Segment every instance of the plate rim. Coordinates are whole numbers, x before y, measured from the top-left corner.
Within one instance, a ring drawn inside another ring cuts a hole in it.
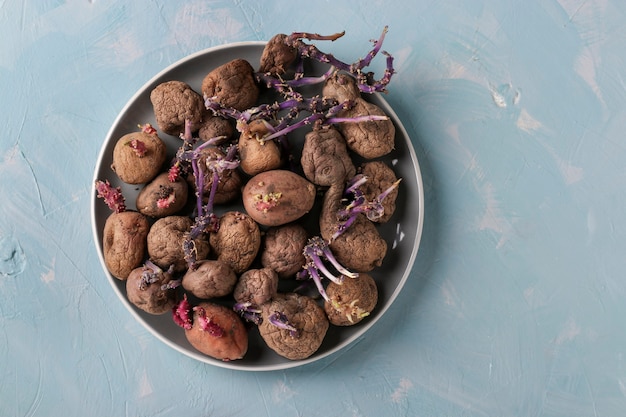
[[[165,74],[196,58],[223,50],[249,46],[264,46],[268,41],[241,41],[217,45],[200,50],[175,61],[162,69],[141,85],[122,107],[108,129],[97,156],[97,161],[94,168],[90,196],[90,217],[93,240],[102,270],[117,297],[121,300],[126,309],[142,327],[159,340],[179,353],[203,363],[231,370],[258,372],[284,370],[304,366],[340,352],[364,336],[382,317],[393,304],[405,285],[414,267],[416,258],[421,245],[425,216],[424,188],[421,168],[411,138],[396,112],[380,93],[373,93],[383,104],[388,115],[397,122],[395,128],[401,130],[404,140],[408,139],[407,148],[414,166],[417,186],[418,212],[415,241],[402,276],[393,292],[389,296],[385,305],[380,308],[377,314],[365,323],[360,324],[361,329],[352,336],[323,353],[315,355],[305,359],[263,366],[237,365],[223,361],[183,348],[155,330],[141,317],[115,283],[116,278],[111,275],[106,266],[99,236],[96,215],[97,193],[93,184],[99,179],[98,174],[102,168],[107,146],[117,125],[146,89]]]

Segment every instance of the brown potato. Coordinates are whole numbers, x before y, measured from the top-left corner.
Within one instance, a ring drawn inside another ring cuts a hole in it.
[[[258,224],[248,215],[244,213],[236,211],[230,211],[223,214],[219,220],[219,228],[217,232],[210,234],[209,239],[211,247],[217,255],[217,259],[222,261],[229,265],[237,275],[248,269],[256,257],[260,248],[261,240],[261,234]]]
[[[366,176],[369,179],[360,187],[365,197],[368,201],[372,201],[379,195],[393,185],[398,180],[392,168],[382,161],[369,161],[362,164],[360,168],[360,173]],[[377,223],[384,223],[390,220],[394,213],[396,208],[396,202],[399,191],[397,186],[381,201],[384,209],[384,213],[380,218],[373,220]]]
[[[207,74],[202,82],[201,90],[204,97],[213,98],[223,106],[230,107],[243,111],[255,105],[259,95],[259,89],[254,78],[254,70],[248,61],[241,59],[235,59],[216,68]]]
[[[308,240],[308,234],[304,227],[296,223],[293,223],[269,228],[265,234],[264,241],[263,250],[261,254],[261,262],[264,267],[273,269],[278,274],[279,278],[289,278],[294,276],[298,271],[302,269],[306,261],[303,254],[303,250]]]
[[[179,178],[174,182],[169,181],[167,171],[160,174],[140,191],[137,197],[136,206],[138,211],[150,217],[159,218],[175,214],[184,208],[187,202],[188,196],[188,186],[186,182]]]
[[[233,297],[237,303],[244,303],[249,302],[255,305],[259,306],[267,302],[277,293],[279,278],[276,272],[269,268],[263,268],[259,269],[250,269],[246,271],[241,275],[233,292]]]
[[[183,244],[186,234],[190,232],[193,222],[188,216],[168,216],[157,220],[151,227],[147,237],[147,245],[148,253],[153,262],[161,268],[166,269],[173,265],[175,272],[181,272],[187,269],[187,263],[183,248]],[[196,258],[199,260],[205,259],[211,250],[205,237],[201,236],[194,240],[197,252]]]
[[[309,357],[319,349],[329,327],[329,322],[323,309],[312,298],[294,293],[280,294],[261,307],[263,320],[259,326],[259,333],[268,346],[278,354],[290,360],[301,360]],[[270,317],[277,313],[295,329],[295,331],[288,330],[277,326],[271,323]]]
[[[185,330],[185,335],[190,344],[199,351],[213,358],[225,361],[237,360],[243,358],[248,348],[248,335],[245,327],[239,316],[231,309],[222,305],[206,302],[202,302],[193,308],[193,324],[191,328]]]
[[[198,130],[203,115],[205,111],[203,99],[201,95],[192,89],[189,85],[182,81],[172,80],[157,85],[151,92],[150,97],[158,127],[167,134],[177,136],[184,132],[185,125],[185,121],[190,120],[192,131]]]
[[[253,176],[259,173],[279,168],[282,164],[280,148],[274,140],[262,141],[260,139],[269,132],[266,125],[262,120],[257,120],[252,122],[247,126],[247,130],[240,135],[238,145],[240,160],[240,168],[247,174]]]
[[[260,60],[259,72],[263,73],[267,73],[275,76],[284,74],[297,57],[297,48],[286,45],[287,35],[285,34],[275,34],[268,42],[264,48]]]
[[[160,139],[156,133],[148,133],[139,131],[124,135],[117,141],[113,151],[113,159],[111,168],[123,182],[130,184],[143,184],[148,182],[155,178],[161,170],[166,159],[167,150],[164,142]],[[139,141],[146,148],[142,155],[135,150],[132,145],[134,141]]]
[[[265,226],[277,226],[292,222],[300,218],[311,210],[315,201],[316,191],[315,186],[304,178],[293,172],[285,170],[272,170],[263,172],[251,178],[243,189],[242,195],[245,211],[258,223]]]
[[[377,304],[378,298],[378,292],[376,283],[370,274],[361,273],[355,278],[345,277],[341,285],[331,281],[326,288],[326,292],[330,300],[324,302],[324,308],[330,322],[337,326],[350,326],[358,323],[370,314]]]
[[[106,220],[103,231],[103,254],[106,266],[110,273],[115,277],[121,280],[126,280],[132,270],[141,265],[144,259],[146,251],[146,240],[150,227],[148,220],[143,214],[135,211],[123,211],[123,212],[111,214]]]
[[[196,269],[189,269],[182,278],[182,284],[183,288],[195,296],[201,299],[208,299],[225,296],[231,293],[237,282],[237,276],[228,264],[219,260],[204,260],[197,263]]]
[[[302,151],[301,162],[304,174],[308,180],[319,186],[328,186],[338,183],[343,184],[355,175],[356,170],[348,152],[345,140],[339,131],[334,128],[330,127],[323,129],[316,129],[306,134]]]
[[[173,278],[169,272],[161,270],[155,271],[145,265],[132,270],[126,282],[126,289],[128,300],[134,305],[140,309],[150,314],[158,315],[170,312],[172,308],[176,305],[176,290],[166,286]],[[150,274],[148,279],[146,279],[146,274]]]

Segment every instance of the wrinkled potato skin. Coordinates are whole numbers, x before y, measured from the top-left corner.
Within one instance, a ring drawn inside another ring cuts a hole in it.
[[[199,313],[195,309],[194,316],[193,325],[191,329],[185,330],[185,335],[190,344],[199,351],[218,360],[227,361],[235,360],[243,358],[248,348],[248,333],[240,317],[232,310],[225,306],[207,302],[201,302],[196,307],[204,309],[206,316],[211,321],[217,324],[224,330],[224,334],[219,337],[213,336],[208,332],[203,330],[200,326],[200,322],[197,318]]]
[[[269,268],[262,268],[260,269],[250,269],[244,272],[240,277],[233,291],[233,296],[236,302],[241,303],[250,302],[255,305],[259,306],[269,301],[277,293],[279,277],[277,273],[273,270]]]
[[[132,270],[126,282],[126,290],[129,301],[137,307],[150,314],[159,315],[169,312],[176,304],[176,293],[174,289],[163,289],[162,286],[170,282],[173,277],[165,271],[159,275],[158,281],[146,285],[145,288],[141,288],[142,279],[142,275],[145,269],[144,267],[139,267]]]
[[[336,99],[339,102],[352,101],[361,97],[361,94],[353,77],[345,73],[337,72],[326,80],[322,89],[322,93],[323,97],[332,98]]]
[[[365,159],[374,159],[388,154],[395,148],[395,127],[391,119],[376,121],[370,121],[354,123],[340,123],[337,128],[345,138],[348,148]],[[338,73],[326,80],[322,93],[324,97],[336,99],[341,102],[348,100],[354,101],[353,107],[339,112],[338,117],[351,117],[371,115],[380,116],[387,116],[380,107],[363,99],[354,78],[343,73]]]
[[[182,287],[200,299],[208,299],[226,296],[232,292],[237,282],[237,276],[227,263],[217,260],[204,260],[199,262],[196,269],[189,269],[182,278]]]
[[[376,284],[371,275],[365,273],[361,273],[355,278],[346,277],[341,285],[331,281],[326,288],[326,293],[332,302],[324,301],[324,309],[331,324],[338,326],[350,326],[358,323],[373,311],[378,301],[378,292]]]
[[[395,146],[395,127],[390,119],[385,120],[369,121],[354,123],[341,123],[338,128],[345,138],[348,148],[360,156],[366,159],[372,159],[384,156],[391,152]],[[381,116],[386,116],[385,112],[377,106],[360,98],[356,100],[352,108],[340,112],[339,117],[350,117],[370,115]]]
[[[356,170],[348,152],[345,140],[338,130],[331,128],[314,130],[306,134],[301,157],[301,164],[306,178],[313,183],[320,186],[329,186],[335,183],[344,183],[355,175]]]
[[[153,262],[161,268],[166,269],[173,265],[175,272],[181,272],[187,270],[187,263],[184,256],[183,243],[185,236],[191,229],[193,222],[188,216],[169,216],[157,220],[151,227],[147,237],[147,245],[149,255]],[[204,259],[208,256],[210,247],[207,241],[202,238],[196,238],[195,242],[197,250],[197,259],[200,260]]]
[[[271,301],[261,307],[263,320],[259,326],[259,331],[266,344],[279,355],[291,360],[299,360],[308,358],[319,349],[329,327],[329,322],[323,309],[312,298],[294,293],[278,295]],[[299,331],[298,337],[292,337],[287,330],[281,329],[270,323],[268,317],[276,311],[284,313],[290,323]]]
[[[275,76],[284,74],[292,63],[296,60],[298,50],[286,44],[287,34],[275,34],[268,42],[264,48],[260,60],[259,72],[270,74]]]
[[[380,235],[374,224],[364,214],[359,214],[351,226],[333,241],[332,237],[336,230],[337,220],[337,212],[341,206],[341,200],[343,192],[343,185],[333,185],[326,192],[320,217],[320,235],[327,241],[331,241],[330,247],[337,260],[346,268],[354,272],[368,272],[381,265],[387,251],[387,243]]]
[[[255,105],[259,95],[259,89],[254,78],[254,70],[248,61],[241,59],[235,59],[216,68],[207,74],[203,80],[201,88],[203,96],[208,97],[214,97],[222,105],[226,107],[231,107],[241,111],[245,110]]]
[[[151,134],[143,132],[133,132],[123,136],[117,141],[113,151],[113,160],[111,168],[123,182],[130,184],[142,184],[147,183],[153,179],[158,175],[166,160],[167,152],[165,143],[155,134]],[[146,146],[146,152],[140,158],[129,144],[133,140],[139,140]]]
[[[387,251],[387,243],[380,235],[374,224],[363,215],[359,214],[353,224],[343,233],[330,243],[330,247],[337,260],[350,271],[357,272],[367,272],[371,271],[375,268],[381,266]]]
[[[218,137],[225,136],[224,140],[227,140],[233,137],[235,130],[232,123],[228,120],[222,117],[214,115],[207,111],[204,115],[198,131],[198,137],[204,142]]]
[[[185,181],[178,179],[174,182],[169,181],[167,171],[160,174],[140,191],[137,197],[136,204],[137,210],[143,214],[153,218],[159,218],[174,215],[185,207],[188,197],[188,186]],[[174,194],[174,199],[168,207],[158,207],[158,200],[168,196]]]
[[[150,97],[158,127],[167,134],[177,136],[184,132],[185,125],[185,121],[190,120],[192,131],[197,131],[200,125],[205,110],[203,97],[195,91],[185,82],[173,80],[162,83],[156,86],[151,92]]]
[[[303,254],[303,250],[308,240],[308,234],[303,226],[295,223],[269,228],[266,233],[264,239],[264,246],[261,255],[261,262],[264,267],[273,269],[278,274],[279,278],[287,278],[292,277],[305,265],[306,260]]]
[[[360,168],[360,172],[368,178],[361,188],[367,200],[371,201],[391,186],[397,181],[397,177],[392,169],[382,161],[370,161],[363,164]],[[378,223],[386,223],[394,214],[396,207],[396,201],[399,191],[397,186],[383,199],[382,204],[384,208],[384,212],[382,216],[374,221]]]
[[[103,231],[103,254],[106,266],[110,273],[115,277],[121,280],[126,280],[131,271],[142,264],[146,251],[146,240],[150,227],[148,220],[143,214],[133,211],[123,211],[125,212],[111,214],[106,220]]]
[[[236,274],[240,274],[249,268],[257,255],[261,244],[261,234],[258,224],[248,215],[244,213],[235,211],[231,211],[223,214],[219,220],[219,228],[217,232],[211,233],[209,238],[211,247],[217,255],[217,259],[222,261],[229,265]]]
[[[316,191],[315,186],[303,177],[288,170],[272,170],[260,173],[250,179],[244,187],[242,194],[244,208],[251,217],[260,224],[266,226],[278,226],[292,222],[300,218],[311,210],[315,201]],[[269,203],[265,202],[266,197],[270,199]]]
[[[279,146],[274,140],[263,141],[257,140],[269,132],[266,126],[261,120],[255,120],[248,125],[248,130],[240,135],[238,143],[240,162],[240,168],[248,175],[253,176],[262,172],[279,168],[282,164],[281,154]]]

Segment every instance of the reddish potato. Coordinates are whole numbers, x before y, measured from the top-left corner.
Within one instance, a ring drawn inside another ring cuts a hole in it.
[[[315,201],[316,191],[315,186],[304,178],[290,171],[284,170],[271,170],[259,174],[250,179],[244,188],[242,193],[243,203],[247,213],[260,224],[266,226],[277,226],[292,222],[300,218],[311,210]]]
[[[207,302],[203,302],[193,308],[193,323],[190,329],[185,329],[185,335],[190,344],[199,351],[213,358],[225,361],[237,360],[243,358],[248,348],[248,336],[247,331],[240,317],[231,309],[225,306]]]
[[[123,211],[123,212],[111,214],[106,220],[103,231],[103,254],[106,266],[110,273],[115,277],[121,280],[126,280],[131,271],[142,264],[146,251],[146,240],[150,227],[148,220],[143,214],[133,211]]]

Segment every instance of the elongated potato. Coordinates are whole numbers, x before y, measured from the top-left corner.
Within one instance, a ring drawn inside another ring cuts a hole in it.
[[[106,266],[110,273],[115,277],[121,280],[126,280],[132,270],[141,265],[145,256],[147,244],[147,237],[150,227],[147,217],[139,212],[133,211],[123,211],[123,212],[111,214],[106,220],[103,232],[103,254]]]

